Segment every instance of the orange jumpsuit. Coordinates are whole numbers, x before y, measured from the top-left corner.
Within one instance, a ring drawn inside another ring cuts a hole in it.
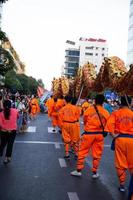
[[[57,102],[53,102],[55,103],[51,104],[50,109],[50,113],[49,113],[52,119],[52,125],[54,128],[58,126],[58,110],[56,104],[57,106]]]
[[[56,105],[56,110],[58,114],[60,110],[60,109],[66,105],[66,103],[64,99],[58,99]],[[61,128],[61,121],[59,120],[59,116],[57,120],[58,120],[57,124],[58,122],[58,127]]]
[[[51,110],[53,106],[54,102],[54,99],[53,98],[49,98],[46,102],[45,105],[47,106],[48,112],[48,116],[50,119],[51,115],[50,117]]]
[[[133,175],[133,112],[129,109],[127,107],[123,107],[123,108],[113,112],[109,118],[106,125],[105,130],[106,131],[112,134],[112,135],[119,134],[117,138],[116,136],[115,143],[115,165],[116,169],[119,179],[120,184],[123,185],[124,185],[126,178],[126,171],[128,168]]]
[[[79,146],[80,134],[80,126],[79,122],[80,116],[80,111],[78,107],[69,103],[67,104],[59,111],[59,117],[61,122],[62,134],[63,142],[64,140],[65,154],[67,155],[69,154],[70,146],[74,148],[75,154],[77,154]]]
[[[82,108],[82,112],[83,114],[85,110],[91,106],[90,103],[89,104],[86,100],[81,106]]]
[[[40,109],[38,101],[36,98],[32,98],[34,99],[31,99],[30,103],[31,109],[31,116],[33,117],[37,116],[35,115],[40,112]]]
[[[96,173],[99,165],[100,160],[102,155],[104,142],[104,138],[102,134],[102,130],[100,121],[98,116],[94,108],[94,106],[92,106],[86,110],[83,115],[84,123],[84,131],[85,131],[82,135],[80,144],[79,148],[77,164],[77,170],[79,170],[83,169],[85,157],[89,154],[90,149],[91,149],[93,161],[92,172],[95,173]],[[97,106],[98,110],[104,127],[109,116],[109,114],[102,106],[98,105]]]

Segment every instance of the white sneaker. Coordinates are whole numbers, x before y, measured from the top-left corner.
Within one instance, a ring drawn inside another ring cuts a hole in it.
[[[82,174],[82,173],[77,171],[77,170],[74,171],[70,173],[73,177],[74,176],[80,177]]]
[[[92,178],[95,179],[99,178],[99,174],[97,173],[93,173]]]

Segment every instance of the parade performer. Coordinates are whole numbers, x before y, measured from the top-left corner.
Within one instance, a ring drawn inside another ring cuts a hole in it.
[[[82,115],[84,113],[86,109],[90,107],[91,105],[88,101],[88,99],[86,99],[82,104],[81,106],[82,110]]]
[[[68,96],[65,97],[66,103],[66,104],[59,112],[59,118],[61,122],[62,133],[63,143],[64,141],[65,154],[64,158],[68,158],[70,157],[69,154],[70,147],[72,147],[75,153],[75,156],[77,156],[78,148],[79,148],[80,132],[80,126],[79,122],[80,116],[80,111],[78,107],[79,106],[73,105],[71,104],[72,100],[72,97]],[[76,102],[76,101],[72,103],[75,104]]]
[[[115,153],[115,166],[119,180],[120,184],[119,189],[121,192],[125,192],[126,171],[128,168],[132,175],[133,173],[133,127],[133,111],[127,106],[131,104],[131,98],[129,97],[122,96],[121,99],[121,108],[113,112],[109,118],[106,125],[105,130],[109,132],[114,138],[112,148],[114,149]]]
[[[51,95],[51,97],[47,100],[45,104],[48,110],[48,115],[49,119],[51,116],[50,115],[52,106],[53,108],[54,100],[53,95]]]
[[[1,140],[0,147],[0,156],[3,156],[3,152],[5,147],[7,146],[6,151],[4,163],[6,164],[11,161],[11,158],[13,146],[16,135],[17,126],[18,112],[16,108],[11,108],[11,101],[9,100],[5,100],[3,106],[4,107],[2,112],[0,112],[0,136]]]
[[[56,127],[58,127],[58,110],[56,104],[57,106],[57,99],[55,96],[53,100],[54,100],[54,103],[50,105],[50,110],[49,115],[51,116],[52,120],[53,132],[56,132]]]
[[[60,96],[57,100],[56,107],[56,112],[59,113],[60,109],[66,105],[66,102],[64,98],[62,97],[64,96]],[[61,123],[59,119],[59,116],[57,120],[58,120],[57,124],[58,122],[59,133],[62,133],[61,128]]]
[[[95,106],[93,105],[86,110],[83,115],[84,125],[84,132],[82,135],[80,143],[79,148],[77,163],[76,170],[72,172],[71,171],[71,175],[76,176],[80,176],[82,175],[81,171],[84,167],[84,163],[85,159],[89,153],[90,149],[91,150],[92,156],[92,177],[94,178],[98,178],[99,176],[99,174],[97,172],[101,158],[103,150],[104,140],[104,134],[103,130],[105,126],[107,120],[109,116],[109,113],[102,107],[104,100],[104,96],[99,94],[99,95],[96,96],[95,101]]]
[[[35,119],[37,115],[40,111],[40,109],[38,101],[35,95],[33,95],[31,101],[30,102],[30,106],[31,110],[30,111],[30,115],[31,119]]]

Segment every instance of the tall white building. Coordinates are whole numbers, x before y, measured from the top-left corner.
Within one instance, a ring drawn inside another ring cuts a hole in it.
[[[89,38],[90,39],[84,38],[80,38],[80,58],[79,65],[82,66],[88,62],[89,62],[95,65],[97,72],[98,72],[101,66],[103,59],[108,56],[108,48],[107,41],[103,39],[99,39]]]
[[[129,21],[128,36],[128,40],[127,55],[127,66],[130,66],[128,65],[133,64],[133,0],[130,0],[130,8]]]
[[[81,67],[88,62],[89,62],[95,65],[96,69],[97,73],[98,72],[101,66],[103,59],[108,56],[108,48],[107,41],[103,39],[99,39],[89,38],[90,39],[85,38],[81,38],[79,39],[79,43],[78,45],[74,43],[73,47],[66,48],[65,53],[65,64],[63,72],[64,70],[64,75],[69,76],[74,76],[76,71],[79,66],[81,66]]]

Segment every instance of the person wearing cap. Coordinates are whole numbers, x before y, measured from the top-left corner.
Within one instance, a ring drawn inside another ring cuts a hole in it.
[[[112,147],[115,153],[115,166],[119,180],[120,186],[119,185],[119,189],[121,192],[125,192],[126,171],[128,168],[132,175],[133,173],[133,111],[131,111],[130,106],[131,102],[131,98],[127,96],[122,96],[121,99],[121,107],[117,110],[112,113],[107,122],[105,129],[105,131],[109,132],[113,137],[114,138]]]
[[[16,108],[11,108],[11,101],[9,100],[5,100],[3,104],[3,110],[4,111],[0,112],[0,137],[1,141],[0,146],[0,155],[2,158],[4,149],[7,145],[6,151],[4,163],[6,164],[11,161],[11,158],[13,146],[16,135],[17,126],[18,112]]]
[[[103,130],[106,124],[109,115],[108,111],[103,108],[104,97],[102,94],[98,94],[95,99],[95,105],[93,105],[86,110],[83,115],[84,125],[84,132],[82,135],[79,147],[77,163],[76,168],[77,169],[73,171],[72,170],[71,175],[76,176],[80,176],[82,175],[81,171],[84,167],[84,163],[85,159],[89,153],[90,149],[92,153],[92,178],[98,178],[99,176],[98,172],[97,172],[101,158],[103,150],[104,140]]]

